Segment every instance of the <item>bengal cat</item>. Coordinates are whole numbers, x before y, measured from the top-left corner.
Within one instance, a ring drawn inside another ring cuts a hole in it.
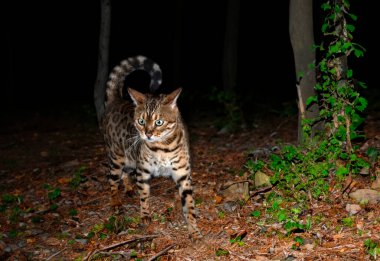
[[[118,190],[120,180],[123,179],[125,193],[133,191],[130,176],[135,170],[136,174],[136,184],[140,197],[141,217],[145,224],[150,218],[149,203],[150,189],[150,180],[154,177],[160,176],[171,177],[178,187],[182,205],[183,213],[185,217],[190,235],[194,240],[202,237],[197,225],[193,195],[188,135],[177,105],[177,100],[181,92],[181,87],[168,94],[152,94],[161,84],[161,71],[159,66],[151,60],[143,56],[136,56],[124,60],[111,71],[106,88],[105,114],[102,121],[102,128],[106,145],[109,163],[109,170],[108,179],[110,183],[112,198],[111,203],[114,207],[121,205]],[[128,92],[133,102],[123,99],[123,90],[125,78],[135,70],[145,70],[151,75],[150,93],[146,94],[141,93],[129,87]]]

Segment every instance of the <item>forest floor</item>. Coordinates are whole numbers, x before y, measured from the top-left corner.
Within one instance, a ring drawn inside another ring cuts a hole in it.
[[[350,215],[346,209],[347,204],[353,203],[352,198],[342,195],[328,202],[318,201],[311,202],[312,216],[319,216],[319,222],[313,223],[311,229],[287,234],[279,222],[268,222],[264,214],[259,218],[252,213],[266,202],[262,199],[275,187],[258,193],[243,204],[241,199],[229,200],[220,191],[225,184],[247,180],[247,170],[244,166],[251,152],[260,149],[270,150],[282,144],[295,144],[297,137],[297,116],[282,116],[274,115],[259,117],[255,125],[232,134],[220,134],[209,119],[203,117],[201,122],[189,121],[193,162],[192,171],[199,226],[204,236],[203,240],[194,243],[189,239],[182,214],[177,190],[171,179],[157,178],[152,181],[152,189],[150,201],[153,221],[145,227],[139,224],[139,202],[137,194],[124,197],[123,211],[117,214],[110,208],[110,188],[106,179],[107,167],[103,141],[95,122],[87,122],[76,117],[59,117],[32,115],[27,120],[10,122],[1,130],[0,143],[0,260],[7,260],[310,260],[369,260],[373,258],[364,247],[364,241],[369,238],[374,242],[380,241],[380,209],[377,204],[368,204],[357,213]],[[380,139],[380,114],[368,116],[364,129],[368,139]],[[373,175],[356,177],[354,188],[370,188]],[[302,242],[295,241],[295,237],[302,238]]]

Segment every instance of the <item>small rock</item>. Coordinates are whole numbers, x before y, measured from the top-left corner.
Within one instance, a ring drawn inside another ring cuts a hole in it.
[[[238,202],[234,201],[228,201],[223,204],[223,210],[224,208],[225,212],[230,213],[234,212],[237,208],[238,210],[240,206]]]
[[[361,169],[359,173],[362,175],[369,175],[370,173],[369,168],[367,167],[365,167]]]
[[[264,173],[260,171],[257,171],[255,174],[255,186],[258,187],[265,185],[269,185],[271,184],[270,181],[270,177]]]
[[[346,211],[349,212],[350,215],[354,215],[358,213],[361,209],[360,205],[356,204],[347,204],[346,207]]]
[[[249,183],[247,182],[243,182],[239,183],[236,183],[229,186],[227,185],[229,184],[225,184],[224,187],[228,187],[225,189],[220,191],[223,197],[226,201],[233,201],[241,199],[247,199],[249,196]]]
[[[365,202],[374,203],[378,203],[380,200],[380,192],[370,189],[359,189],[354,192],[350,193],[349,196],[354,199],[358,202],[360,203]]]

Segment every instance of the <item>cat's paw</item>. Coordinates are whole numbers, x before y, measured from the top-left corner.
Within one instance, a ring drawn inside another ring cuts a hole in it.
[[[196,244],[202,242],[204,238],[200,231],[199,230],[195,232],[194,232],[191,234],[189,236],[193,244],[194,243]]]
[[[194,243],[202,241],[203,237],[203,236],[200,230],[196,227],[191,227],[189,230],[189,237],[192,241]]]

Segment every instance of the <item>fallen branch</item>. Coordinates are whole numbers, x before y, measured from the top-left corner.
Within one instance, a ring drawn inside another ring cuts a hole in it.
[[[250,180],[241,180],[243,181],[239,181],[231,183],[227,185],[222,186],[220,189],[220,190],[224,190],[228,188],[233,185],[241,183],[243,183],[247,182],[252,185],[254,183]]]
[[[149,236],[144,236],[133,238],[129,240],[124,241],[110,245],[94,251],[92,251],[82,260],[91,260],[92,256],[98,253],[108,251],[121,246],[135,242],[137,242],[152,239],[158,237],[158,235],[147,235]]]
[[[246,203],[253,197],[260,193],[266,192],[273,188],[273,186],[271,185],[264,187],[252,192],[248,199],[247,198]]]
[[[170,245],[164,249],[159,252],[148,260],[148,261],[152,261],[157,259],[159,257],[163,255],[167,252],[172,248],[176,246],[175,242],[174,244]]]

